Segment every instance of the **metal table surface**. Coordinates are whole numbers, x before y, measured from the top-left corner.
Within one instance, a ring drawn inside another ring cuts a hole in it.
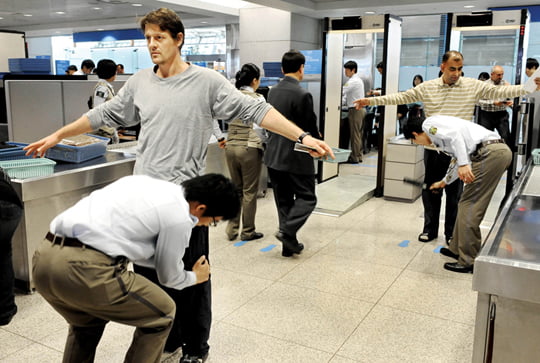
[[[12,179],[12,185],[23,201],[24,211],[20,224],[13,237],[13,258],[16,286],[26,291],[32,291],[31,264],[33,253],[48,231],[50,223],[54,217],[94,190],[102,187],[124,176],[132,175],[135,159],[134,155],[108,151],[104,156],[76,164],[59,162],[54,169],[54,173],[50,175],[25,179]]]
[[[540,303],[540,289],[531,289],[530,286],[540,286],[540,166],[530,165],[522,176],[521,182],[515,187],[499,217],[495,223],[491,233],[475,262],[475,272],[473,278],[473,289],[479,291],[536,303]]]
[[[540,290],[540,227],[540,166],[533,165],[529,162],[496,220],[483,248],[475,261],[473,280],[473,289],[478,291],[478,297],[474,339],[473,362],[528,362],[537,361],[540,354]]]

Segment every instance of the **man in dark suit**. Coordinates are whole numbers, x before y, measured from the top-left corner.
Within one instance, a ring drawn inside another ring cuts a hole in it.
[[[271,181],[279,219],[279,230],[275,237],[283,243],[282,256],[287,257],[300,253],[304,247],[297,239],[297,233],[306,221],[315,207],[316,203],[315,186],[315,172],[313,158],[307,153],[294,151],[294,142],[270,131],[264,158]],[[303,79],[305,59],[303,54],[295,50],[291,50],[282,56],[282,71],[285,77],[279,84],[271,88],[268,98],[268,102],[287,118],[306,131],[299,138],[299,142],[305,135],[320,136],[316,123],[317,118],[313,110],[313,99],[311,94],[298,83]]]

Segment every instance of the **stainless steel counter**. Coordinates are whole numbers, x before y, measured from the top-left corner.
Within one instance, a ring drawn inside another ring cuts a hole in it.
[[[528,362],[537,361],[540,356],[540,289],[540,166],[528,164],[495,223],[479,255],[476,259],[473,280],[473,289],[479,292],[478,298],[473,358],[473,362]]]
[[[31,275],[31,259],[36,248],[43,239],[49,228],[50,221],[58,214],[74,204],[83,197],[92,191],[100,188],[124,176],[132,174],[135,158],[134,156],[116,152],[108,152],[103,156],[79,164],[67,163],[59,163],[55,166],[53,174],[47,176],[25,179],[15,179],[11,182],[24,203],[24,213],[19,226],[13,238],[13,257],[16,286],[26,291],[31,291],[33,287]]]

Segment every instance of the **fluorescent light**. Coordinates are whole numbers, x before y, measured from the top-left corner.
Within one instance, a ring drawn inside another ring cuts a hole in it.
[[[246,1],[238,0],[199,0],[196,2],[217,5],[221,7],[235,9],[239,9],[247,7],[253,6],[253,4]],[[192,1],[184,0],[157,0],[163,2],[170,3],[178,5],[192,5]]]
[[[5,18],[1,17],[0,16],[0,20],[3,20]]]
[[[476,6],[472,5],[465,5],[464,8],[473,8]]]
[[[23,14],[24,17],[31,17],[34,15],[30,14]]]
[[[133,5],[131,6],[138,7],[142,7],[143,5],[139,3],[134,3],[130,5]]]
[[[93,7],[93,10],[101,10],[101,8],[99,7]]]
[[[63,11],[56,11],[55,13],[61,15],[66,13]]]
[[[369,15],[373,15],[376,13],[373,11],[366,11],[365,14]]]

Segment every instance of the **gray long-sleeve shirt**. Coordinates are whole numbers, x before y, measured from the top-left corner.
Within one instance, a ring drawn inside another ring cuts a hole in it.
[[[204,168],[208,142],[213,132],[213,119],[233,120],[237,118],[259,124],[272,106],[261,100],[244,95],[221,75],[215,71],[192,65],[185,71],[169,78],[159,78],[152,69],[142,70],[128,79],[125,85],[112,100],[86,113],[94,129],[103,125],[118,126],[131,126],[140,122],[141,127],[134,173],[147,175],[179,184],[183,181],[201,174]]]

